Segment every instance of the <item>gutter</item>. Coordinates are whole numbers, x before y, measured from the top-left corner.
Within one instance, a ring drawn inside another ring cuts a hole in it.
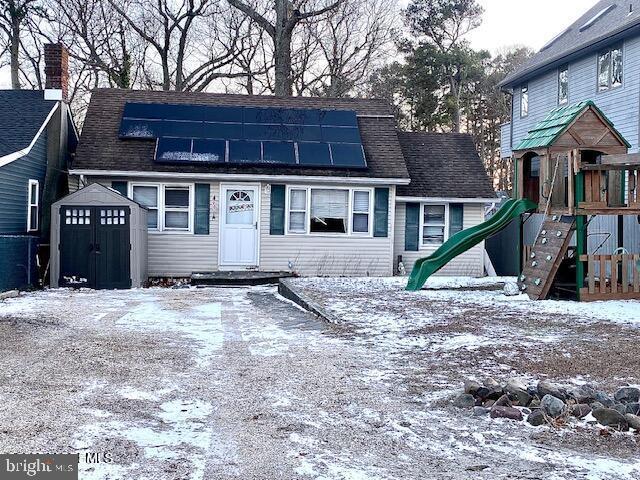
[[[397,202],[411,202],[434,203],[481,203],[479,204],[495,203],[501,200],[497,197],[487,198],[469,198],[447,197],[421,197],[401,196],[397,196],[396,199]]]
[[[192,179],[229,180],[264,181],[278,181],[328,183],[337,184],[344,183],[386,185],[407,185],[411,182],[409,178],[349,177],[338,177],[291,175],[241,174],[213,173],[193,173],[145,171],[120,171],[85,169],[69,169],[69,175],[73,175],[97,177],[125,177],[148,178]]]

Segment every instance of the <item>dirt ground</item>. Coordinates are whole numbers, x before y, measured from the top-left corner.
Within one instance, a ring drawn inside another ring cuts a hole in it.
[[[274,287],[190,289],[156,289],[109,292],[56,290],[31,294],[0,304],[0,452],[109,452],[113,462],[82,463],[80,479],[379,479],[466,478],[640,479],[639,436],[622,433],[604,437],[591,427],[576,426],[561,431],[475,416],[450,406],[450,399],[465,378],[490,375],[502,380],[512,375],[568,381],[596,381],[605,389],[638,381],[637,325],[557,314],[551,306],[538,315],[519,304],[495,302],[496,292],[448,290],[410,296],[387,282],[337,282],[301,280],[300,287],[345,319],[340,325],[328,325],[277,295]]]

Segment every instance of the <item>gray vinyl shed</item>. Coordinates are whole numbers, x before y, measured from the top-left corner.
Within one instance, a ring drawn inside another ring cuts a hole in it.
[[[51,221],[51,242],[50,283],[51,287],[85,287],[99,289],[116,289],[142,287],[147,280],[147,209],[116,191],[97,183],[93,183],[52,204]]]

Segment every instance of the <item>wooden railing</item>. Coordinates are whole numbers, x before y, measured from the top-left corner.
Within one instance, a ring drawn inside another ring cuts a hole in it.
[[[580,288],[581,300],[640,299],[640,254],[622,254],[620,255],[580,255],[580,261],[587,263],[585,272],[587,272],[586,287]]]
[[[631,167],[616,165],[587,165],[583,164],[582,168],[584,172],[584,201],[579,204],[580,209],[596,210],[621,209],[623,214],[625,210],[640,210],[640,167]]]

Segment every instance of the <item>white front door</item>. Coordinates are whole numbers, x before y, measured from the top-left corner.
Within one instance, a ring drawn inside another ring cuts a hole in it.
[[[258,244],[259,186],[247,186],[235,185],[222,187],[222,200],[220,220],[220,265],[228,267],[254,267],[258,265]]]

